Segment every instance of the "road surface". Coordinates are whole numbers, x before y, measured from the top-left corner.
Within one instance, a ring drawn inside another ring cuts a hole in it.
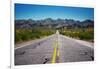
[[[16,48],[15,49],[15,65],[22,65],[37,64],[41,64],[56,63],[74,62],[87,61],[93,61],[94,59],[94,50],[93,43],[89,43],[84,41],[73,39],[60,34],[59,33],[57,30],[56,34],[54,34],[48,37],[42,39],[36,40],[38,41],[33,41],[33,42],[22,45]]]

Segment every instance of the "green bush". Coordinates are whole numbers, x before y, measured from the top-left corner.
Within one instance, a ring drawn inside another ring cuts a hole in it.
[[[15,43],[22,41],[24,41],[34,39],[39,39],[39,38],[47,36],[53,34],[55,32],[51,29],[39,28],[35,28],[33,29],[15,29]]]
[[[82,39],[86,39],[87,40],[95,38],[94,37],[94,35],[88,32],[83,32],[85,33],[80,33],[79,38]]]
[[[89,28],[85,29],[68,29],[60,30],[60,34],[64,34],[63,35],[71,37],[80,39],[85,40],[93,40],[94,38],[94,32],[93,28],[89,29]]]

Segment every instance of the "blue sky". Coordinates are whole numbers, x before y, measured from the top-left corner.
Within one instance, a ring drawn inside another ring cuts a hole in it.
[[[49,18],[56,19],[60,18],[61,19],[71,19],[78,20],[82,21],[88,19],[94,20],[94,9],[93,8],[89,8],[75,7],[71,7],[65,6],[67,7],[61,6],[55,6],[45,5],[41,5],[27,4],[15,4],[15,17],[16,21],[18,19],[28,19],[39,20]]]

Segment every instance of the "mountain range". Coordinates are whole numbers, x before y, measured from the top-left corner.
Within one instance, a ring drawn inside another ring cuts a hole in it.
[[[15,27],[18,28],[33,28],[38,27],[51,28],[56,28],[54,29],[63,28],[74,28],[72,29],[77,28],[85,28],[92,27],[93,29],[94,25],[94,21],[93,20],[89,20],[89,19],[83,21],[79,21],[71,19],[57,19],[55,20],[51,18],[46,18],[48,19],[40,20],[34,20],[30,19],[26,20],[25,19],[15,20]]]

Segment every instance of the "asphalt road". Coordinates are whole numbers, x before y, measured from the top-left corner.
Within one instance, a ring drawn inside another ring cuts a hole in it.
[[[56,34],[54,34],[48,37],[41,39],[40,39],[36,41],[31,42],[33,43],[26,44],[17,48],[15,48],[15,65],[22,65],[37,64],[41,64],[54,63],[58,63],[73,62],[88,61],[93,61],[94,59],[94,50],[93,43],[90,43],[74,39],[67,37],[63,35],[59,34],[59,32],[56,32]]]

